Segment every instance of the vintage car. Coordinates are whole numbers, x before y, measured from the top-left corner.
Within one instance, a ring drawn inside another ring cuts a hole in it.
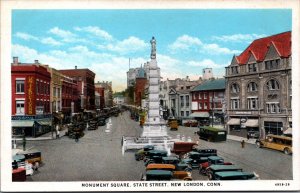
[[[173,172],[173,177],[174,179],[187,180],[192,180],[191,172],[189,171],[181,170],[174,165],[172,164],[150,164],[146,167],[146,171],[153,170],[165,170]]]
[[[242,168],[239,167],[235,165],[212,165],[210,166],[206,169],[206,173],[207,175],[209,180],[215,180],[215,173],[219,172],[238,171],[243,172]]]
[[[209,156],[208,159],[208,161],[203,163],[199,164],[199,174],[207,175],[206,174],[206,170],[209,166],[214,165],[232,165],[232,163],[230,162],[224,162],[224,159],[218,156]]]
[[[154,150],[154,146],[152,145],[145,145],[147,146],[143,146],[145,147],[139,150],[135,153],[135,160],[138,161],[143,160],[150,150]]]
[[[208,161],[208,157],[211,155],[207,155],[204,153],[200,153],[196,151],[191,151],[193,152],[189,152],[187,155],[188,158],[184,159],[186,163],[191,164],[189,165],[193,168],[198,168],[199,166],[199,164],[203,163]]]
[[[13,182],[17,182],[26,181],[26,172],[25,168],[15,168],[17,169],[13,169],[12,172],[12,180]]]
[[[163,157],[162,159],[162,163],[165,164],[170,164],[175,166],[176,170],[181,171],[186,171],[191,172],[192,170],[192,169],[189,164],[184,162],[184,160],[179,160],[179,158],[172,156],[168,157]]]
[[[175,142],[173,148],[172,150],[171,148],[171,153],[173,153],[180,156],[181,157],[187,153],[193,151],[194,148],[195,150],[195,146],[199,145],[198,144],[193,142]]]
[[[163,157],[167,157],[167,151],[161,150],[150,150],[147,154],[144,160],[144,163],[146,167],[148,164],[155,163],[162,163],[162,159]]]
[[[32,161],[35,161],[30,159],[30,158],[26,160],[26,158],[24,154],[17,154],[13,156],[12,157],[12,168],[14,169],[23,168],[25,171],[25,175],[33,175],[33,163],[36,163]],[[24,153],[26,153],[25,151]],[[30,160],[30,164],[29,162]],[[18,171],[20,171],[19,169]]]
[[[97,125],[100,126],[104,126],[106,123],[106,118],[104,117],[98,117],[97,120]]]
[[[148,170],[147,172],[146,170],[145,176],[143,173],[141,179],[143,182],[144,180],[149,181],[170,181],[173,177],[173,173],[172,171],[164,170]]]
[[[167,124],[170,128],[171,132],[173,130],[178,130],[178,122],[176,118],[174,117],[169,117],[168,119],[168,123]]]
[[[226,172],[216,172],[215,175],[215,180],[258,180],[259,178],[259,176],[255,173],[236,171],[232,171],[228,172],[228,171]]]
[[[267,148],[281,151],[285,153],[286,154],[292,154],[292,137],[282,136],[270,134],[268,134],[265,139],[260,139],[256,141],[256,144],[258,148],[262,148],[263,147]]]

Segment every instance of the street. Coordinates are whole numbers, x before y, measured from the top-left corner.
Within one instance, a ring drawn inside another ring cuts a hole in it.
[[[85,135],[76,143],[74,139],[71,139],[65,136],[55,140],[33,141],[27,141],[28,147],[34,147],[42,152],[43,163],[39,169],[33,176],[27,177],[27,181],[136,181],[140,180],[141,175],[145,168],[142,161],[135,161],[134,156],[134,151],[128,151],[122,157],[121,148],[121,140],[122,136],[139,136],[141,129],[138,122],[130,119],[129,112],[125,112],[117,117],[110,117],[111,121],[106,126],[102,126],[95,130],[85,130]],[[254,144],[247,144],[242,150],[240,142],[229,140],[219,143],[213,143],[201,140],[200,139],[199,148],[214,148],[218,150],[218,155],[230,162],[242,167],[244,171],[255,172],[259,175],[261,179],[270,180],[292,180],[292,156],[283,154],[282,152],[265,149],[258,149]],[[168,131],[170,136],[175,137],[179,134],[189,136],[196,141],[199,137],[193,133],[198,130],[197,128],[180,126],[178,131]],[[193,169],[193,180],[207,180],[207,177],[199,175],[198,170]]]

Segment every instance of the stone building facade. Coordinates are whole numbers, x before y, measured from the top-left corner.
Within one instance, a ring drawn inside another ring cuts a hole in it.
[[[280,135],[290,131],[292,126],[292,111],[291,107],[292,95],[292,74],[291,69],[292,65],[291,54],[291,33],[290,31],[255,40],[238,56],[233,56],[232,62],[226,69],[226,86],[227,108],[227,126],[229,133],[237,128],[257,131],[260,133],[260,137],[264,138],[266,134],[271,133]]]

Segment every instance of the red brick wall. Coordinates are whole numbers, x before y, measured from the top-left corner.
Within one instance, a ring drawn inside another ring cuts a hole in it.
[[[147,79],[145,78],[136,78],[135,93],[135,105],[140,106],[141,106],[141,104],[142,96],[144,95],[144,91],[146,83],[147,83]]]

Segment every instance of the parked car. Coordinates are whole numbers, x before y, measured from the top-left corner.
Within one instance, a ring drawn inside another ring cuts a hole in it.
[[[246,172],[236,171],[233,171],[229,172],[216,172],[215,175],[215,180],[258,180],[259,178],[259,176],[255,173]]]
[[[217,151],[213,151],[209,153],[200,153],[197,151],[193,151],[189,153],[188,154],[188,158],[186,160],[190,159],[189,163],[188,161],[185,162],[188,162],[191,166],[193,168],[198,168],[199,166],[199,164],[203,163],[208,161],[208,157],[211,156],[215,156],[218,154],[214,153]]]
[[[162,163],[162,159],[163,157],[167,157],[167,151],[161,150],[150,150],[146,156],[144,160],[145,166],[149,165],[147,164],[156,163]]]
[[[142,174],[141,179],[143,181],[170,181],[173,177],[173,173],[172,171],[164,170],[148,170],[148,172],[147,170],[145,174],[146,175]]]
[[[203,163],[199,164],[199,174],[207,175],[206,174],[206,170],[209,166],[214,165],[232,165],[232,163],[230,162],[224,162],[224,159],[218,156],[209,156],[208,159],[208,161]]]
[[[154,146],[152,145],[145,145],[147,146],[143,146],[145,147],[139,150],[135,153],[135,159],[136,161],[143,160],[150,150],[154,150]]]
[[[179,168],[172,164],[150,164],[146,167],[146,171],[153,170],[162,170],[171,171],[173,173],[173,177],[171,177],[175,179],[188,180],[192,180],[191,171],[187,171],[183,169],[185,168]]]
[[[170,164],[175,166],[176,170],[181,171],[187,171],[191,172],[192,170],[192,169],[188,163],[184,163],[183,160],[179,160],[179,158],[172,156],[168,157],[162,157],[162,163],[165,164]]]
[[[260,134],[259,131],[249,131],[248,130],[247,135],[249,138],[254,138],[259,139]]]
[[[209,180],[215,180],[215,173],[220,172],[237,171],[241,171],[242,173],[243,169],[235,165],[212,165],[210,166],[206,169],[206,173],[208,177]]]

